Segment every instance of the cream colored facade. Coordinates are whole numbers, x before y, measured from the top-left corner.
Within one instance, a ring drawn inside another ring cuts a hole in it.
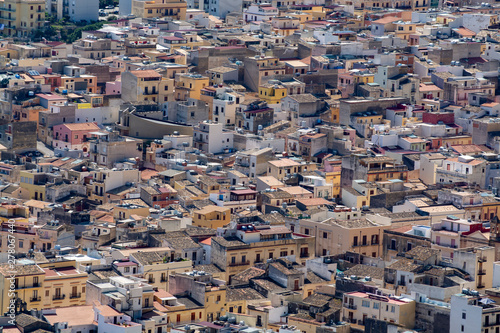
[[[262,263],[269,259],[273,259],[286,256],[295,255],[297,263],[305,263],[306,260],[314,257],[315,238],[310,236],[303,236],[291,235],[291,232],[285,227],[276,227],[276,232],[269,230],[262,234],[250,231],[238,230],[239,235],[241,232],[242,241],[227,240],[221,237],[216,237],[212,238],[211,247],[211,262],[226,272],[225,280],[229,283],[232,276],[242,272],[256,263]]]
[[[203,227],[217,229],[218,227],[222,227],[230,222],[231,218],[231,212],[230,208],[215,206],[207,206],[199,210],[193,211],[193,225]]]
[[[166,17],[172,18],[174,20],[185,20],[186,16],[187,2],[180,0],[152,0],[148,1],[134,0],[132,2],[132,14],[138,17],[145,18],[153,18],[157,17],[161,18]]]
[[[316,240],[316,256],[341,254],[349,251],[377,258],[382,256],[383,252],[382,246],[383,230],[389,228],[389,225],[381,225],[364,218],[357,218],[353,219],[327,219],[323,221],[300,220],[300,234],[315,236]]]
[[[0,265],[0,310],[3,314],[7,311],[11,297],[9,297],[11,282],[9,279],[12,271],[16,272],[13,282],[14,291],[19,298],[26,302],[28,310],[33,309],[41,309],[63,307],[78,305],[85,305],[85,289],[87,278],[87,273],[75,269],[75,261],[62,261],[53,263],[16,265],[13,270],[7,265]]]
[[[34,30],[43,28],[45,21],[45,0],[3,0],[0,9],[0,24],[4,24],[3,34],[6,36],[29,37]]]
[[[407,328],[413,328],[415,324],[415,313],[416,301],[408,299],[397,299],[384,296],[375,295],[362,292],[353,292],[349,293],[345,293],[343,297],[343,306],[342,310],[343,320],[352,323],[364,326],[364,321],[368,318],[373,318],[397,324]]]
[[[268,165],[267,176],[272,176],[281,181],[286,177],[290,176],[295,173],[299,173],[304,170],[302,170],[302,165],[299,163],[290,159],[282,159],[280,160],[268,161]]]

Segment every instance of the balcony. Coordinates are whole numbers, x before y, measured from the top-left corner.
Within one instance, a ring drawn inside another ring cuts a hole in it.
[[[486,270],[482,269],[479,269],[477,274],[480,275],[486,275]]]
[[[35,297],[32,297],[30,298],[30,302],[39,302],[41,301],[41,297],[39,296]]]
[[[10,21],[14,21],[17,19],[14,17],[2,17],[2,19]]]
[[[17,9],[9,8],[0,8],[0,11],[15,12],[16,10]]]
[[[477,284],[477,288],[480,289],[485,288],[485,284],[483,282],[480,282]]]
[[[438,173],[448,175],[455,177],[463,178],[465,179],[467,178],[469,174],[464,174],[457,172],[459,171],[445,170],[439,169],[435,171]]]
[[[149,278],[148,283],[151,284],[155,283],[155,279],[150,279]]]
[[[57,295],[53,296],[53,300],[61,300],[65,299],[65,294],[61,294],[63,295]]]
[[[16,286],[16,289],[23,289],[38,288],[40,287],[40,284],[38,283],[34,283],[30,286]]]
[[[500,321],[496,320],[498,321],[486,322],[485,322],[483,326],[486,327],[496,326],[500,325]]]
[[[344,304],[344,307],[348,309],[355,310],[357,310],[357,305],[353,304]]]
[[[487,261],[487,257],[483,256],[479,256],[481,257],[478,257],[478,261],[479,263],[483,263]]]
[[[69,298],[72,299],[82,298],[81,297],[81,293],[74,293],[76,294],[71,294]]]
[[[352,247],[357,247],[366,246],[370,246],[370,243],[366,242],[367,243],[353,243]]]
[[[242,261],[240,262],[232,262],[227,265],[230,267],[241,266],[245,266],[250,264],[250,262],[248,261]]]

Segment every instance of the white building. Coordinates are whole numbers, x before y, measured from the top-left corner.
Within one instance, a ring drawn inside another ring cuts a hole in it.
[[[451,300],[450,323],[450,333],[461,332],[473,333],[488,332],[494,333],[500,326],[500,306],[493,304],[485,304],[481,301],[484,296],[480,295],[477,291],[472,290],[461,294],[452,295]]]
[[[243,4],[242,0],[209,0],[209,14],[225,19],[226,15],[231,12],[242,12],[242,4]]]
[[[209,121],[205,121],[201,123],[201,124],[194,128],[194,147],[199,149],[205,152],[213,154],[220,153],[224,152],[224,150],[233,148],[233,131],[224,131],[222,123],[213,123]]]
[[[75,22],[85,21],[90,22],[99,20],[99,0],[70,0],[72,1],[64,0],[46,0],[46,8],[49,14],[57,14],[57,19],[61,19],[66,16],[70,18],[70,21]]]
[[[216,90],[216,95],[213,101],[213,109],[212,113],[214,121],[224,125],[225,126],[230,126],[235,124],[236,109],[239,105],[244,99],[244,95],[234,92],[228,88],[221,88]]]
[[[279,10],[270,4],[254,4],[243,11],[244,20],[248,22],[253,21],[270,21],[272,17],[279,15]]]

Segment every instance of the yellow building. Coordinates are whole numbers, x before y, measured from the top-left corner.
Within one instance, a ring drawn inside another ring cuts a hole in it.
[[[396,27],[394,32],[396,37],[406,40],[409,40],[409,36],[416,33],[417,27],[418,26],[423,24],[421,24],[403,21],[397,21],[399,22],[395,22]]]
[[[269,104],[279,104],[281,101],[281,99],[287,96],[287,88],[284,86],[280,84],[271,84],[267,83],[260,86],[259,87],[259,98],[265,101]]]
[[[198,321],[203,321],[206,317],[205,307],[202,305],[196,305],[188,306],[169,293],[162,289],[160,289],[154,293],[154,302],[158,303],[154,305],[156,310],[168,314],[167,323],[173,325],[189,324]]]
[[[170,18],[173,20],[179,20],[183,21],[186,19],[186,15],[187,3],[181,0],[148,0],[150,1],[132,0],[132,14],[138,17],[145,18],[153,18],[157,17],[162,18]]]
[[[29,199],[33,199],[43,201],[46,197],[45,191],[46,189],[46,177],[45,173],[41,173],[34,170],[21,170],[20,173],[20,187],[28,191],[29,195]]]
[[[267,176],[272,176],[278,180],[282,180],[286,177],[292,174],[296,173],[300,173],[302,171],[302,165],[294,160],[288,159],[282,159],[280,160],[268,161],[268,165]]]
[[[120,204],[115,206],[113,210],[113,216],[115,220],[122,220],[130,218],[131,215],[136,215],[144,217],[148,217],[149,215],[149,207],[145,206],[138,205],[125,203],[126,204]]]
[[[342,317],[349,323],[356,323],[364,326],[366,317],[393,323],[406,328],[413,328],[415,323],[415,310],[416,302],[407,298],[402,299],[376,295],[363,292],[352,292],[344,294]]]
[[[42,308],[64,307],[80,305],[85,305],[86,299],[86,283],[88,276],[88,274],[75,268],[76,263],[73,261],[56,261],[58,262],[53,262],[38,264],[45,272],[45,278],[42,284],[41,302]]]
[[[31,35],[32,32],[43,27],[45,22],[45,0],[3,0],[0,9],[0,24],[4,24],[3,35],[8,36],[27,37]]]
[[[178,74],[175,79],[175,86],[176,90],[175,94],[177,100],[186,100],[189,98],[200,99],[201,91],[205,87],[209,86],[209,78],[198,74]]]
[[[76,90],[75,88],[77,84],[85,83],[86,87],[86,93],[97,93],[97,77],[93,75],[88,75],[84,74],[77,77],[69,76],[61,76],[61,83],[60,90],[64,89],[72,92]]]
[[[442,137],[442,146],[447,147],[455,145],[468,145],[472,144],[472,137],[468,135],[460,135],[456,136]]]
[[[332,212],[335,216],[320,222],[309,220],[301,220],[300,233],[302,234],[315,236],[316,240],[315,256],[322,256],[328,254],[340,254],[349,251],[376,258],[381,257],[383,252],[382,243],[383,231],[389,228],[389,225],[382,225],[358,216],[358,212],[351,212],[349,207],[346,211]]]
[[[6,222],[12,219],[18,222],[29,222],[29,211],[28,207],[18,205],[14,205],[3,203],[0,206],[0,223]]]
[[[154,70],[138,70],[136,71],[127,71],[122,73],[121,78],[122,90],[121,95],[125,102],[131,102],[150,101],[160,103],[171,101],[173,100],[173,95],[174,87],[173,89],[174,80],[166,78]]]
[[[216,229],[223,226],[227,225],[230,221],[231,214],[230,213],[230,208],[224,207],[214,206],[210,205],[203,208],[199,210],[193,211],[193,225],[201,227]]]
[[[62,307],[85,304],[85,288],[87,277],[87,273],[75,269],[75,261],[62,261],[42,264],[22,264],[16,265],[13,269],[8,265],[0,265],[0,312],[5,313],[8,309],[9,303],[11,298],[9,294],[12,287],[17,297],[26,302],[28,310],[33,309],[40,309]],[[9,280],[12,271],[15,271],[15,280]]]
[[[221,237],[213,237],[211,243],[212,251],[211,256],[215,265],[226,272],[226,276],[225,280],[230,282],[233,276],[245,270],[255,264],[264,262],[268,259],[278,258],[295,254],[297,263],[302,263],[314,256],[315,238],[307,235],[301,236],[295,235],[286,227],[282,226],[270,227],[267,229],[257,231],[252,225],[237,225],[236,238],[232,239],[228,239]]]
[[[325,172],[325,179],[326,183],[333,184],[332,193],[332,197],[336,197],[336,198],[340,197],[341,191],[341,167],[340,165],[338,166],[332,166],[332,170],[327,172]]]

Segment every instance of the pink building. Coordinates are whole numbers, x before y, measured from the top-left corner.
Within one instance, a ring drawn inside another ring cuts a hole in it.
[[[97,131],[100,129],[96,123],[74,123],[72,124],[63,124],[57,125],[53,127],[53,140],[52,144],[54,148],[66,148],[80,150],[87,152],[89,147],[89,144],[86,139],[93,136],[89,133]]]
[[[121,81],[117,80],[116,81],[110,82],[106,82],[106,95],[117,95],[121,94]]]

